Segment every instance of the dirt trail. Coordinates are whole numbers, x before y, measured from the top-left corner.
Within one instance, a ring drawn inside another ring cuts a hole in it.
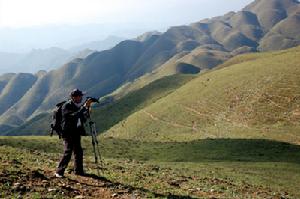
[[[117,179],[112,181],[106,178],[101,175],[89,174],[83,177],[81,176],[74,175],[71,170],[67,170],[64,178],[57,178],[54,176],[55,170],[54,162],[58,161],[53,154],[45,154],[31,150],[18,150],[8,147],[0,147],[1,156],[0,157],[0,198],[54,198],[73,198],[77,199],[88,198],[86,199],[95,198],[108,199],[112,198],[120,199],[159,198],[186,198],[192,198],[188,196],[175,195],[161,191],[157,193],[150,189],[130,184],[123,184]],[[110,175],[110,173],[106,169],[112,169],[104,167],[103,173]],[[90,165],[89,168],[97,169]]]
[[[117,183],[113,183],[108,180],[104,178],[99,177],[95,175],[89,175],[85,177],[77,176],[71,174],[67,174],[64,178],[58,178],[54,177],[53,171],[29,170],[24,171],[15,171],[3,170],[0,176],[0,182],[8,184],[10,186],[1,197],[12,198],[9,196],[15,196],[18,198],[30,198],[34,195],[38,193],[42,198],[50,198],[54,197],[63,198],[103,198],[107,199],[112,198],[116,199],[139,198],[143,198],[144,194],[142,190],[134,189]]]
[[[166,121],[155,116],[151,113],[144,110],[142,111],[149,116],[152,120],[161,122],[174,127],[185,128],[191,129],[194,133],[195,132],[199,131],[199,129],[196,123],[192,123],[192,126],[188,126],[176,123],[177,122],[172,122]],[[202,129],[201,130],[201,136],[207,138],[216,138],[216,136]]]
[[[168,125],[170,125],[174,127],[186,128],[193,129],[193,126],[188,126],[176,123],[177,122],[172,122],[166,121],[155,116],[151,113],[144,110],[143,111],[146,115],[150,116],[151,119],[155,121],[158,121],[164,123]]]

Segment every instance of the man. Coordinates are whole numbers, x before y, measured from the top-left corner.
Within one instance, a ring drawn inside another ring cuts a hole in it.
[[[64,144],[64,153],[59,163],[55,176],[59,178],[63,177],[66,169],[73,153],[74,153],[74,171],[76,175],[84,176],[83,165],[83,151],[81,145],[81,136],[85,134],[85,130],[83,125],[87,118],[89,108],[92,102],[91,100],[88,100],[83,106],[81,105],[83,96],[83,92],[75,88],[70,95],[71,99],[65,103],[62,107],[62,136]]]

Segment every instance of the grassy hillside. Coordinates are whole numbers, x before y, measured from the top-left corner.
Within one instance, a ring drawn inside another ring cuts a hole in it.
[[[38,78],[34,75],[27,73],[19,73],[21,74],[17,74],[12,78],[10,80],[3,89],[0,94],[0,102],[1,100],[0,109],[0,114],[2,114],[19,100],[32,86]]]
[[[169,94],[195,77],[195,75],[187,75],[179,74],[171,76],[162,78],[153,82],[146,86],[140,82],[134,83],[136,87],[142,87],[128,93],[123,96],[118,95],[119,99],[118,99],[113,103],[107,106],[103,107],[95,107],[92,112],[93,118],[96,122],[99,132],[103,132],[113,126],[133,113],[147,106],[165,96]],[[49,133],[50,127],[51,117],[51,113],[43,113],[38,115],[19,127],[7,132],[8,135],[44,135]],[[149,82],[149,80],[147,79],[144,81]]]
[[[84,161],[85,169],[91,175],[87,178],[74,176],[69,169],[64,179],[54,179],[53,174],[62,149],[61,143],[57,138],[43,137],[0,137],[0,151],[2,155],[0,161],[0,182],[6,182],[0,185],[1,198],[13,198],[17,197],[32,198],[48,197],[71,198],[82,196],[92,198],[132,198],[133,194],[137,198],[259,198],[299,198],[300,150],[299,146],[281,142],[262,140],[232,139],[221,139],[215,140],[211,139],[177,143],[144,142],[106,138],[100,138],[100,147],[105,163],[105,169],[101,176],[96,176],[97,172],[95,168],[90,138],[83,138],[83,144],[85,156]]]
[[[3,134],[4,135],[10,135],[14,136],[19,135],[50,135],[51,130],[50,125],[52,121],[52,113],[50,112],[46,112],[38,115],[18,127],[12,129]]]
[[[7,84],[16,74],[14,73],[7,73],[0,76],[0,92],[2,92],[2,91]]]
[[[134,91],[112,104],[103,108],[95,109],[93,113],[93,120],[98,121],[98,129],[101,133],[107,130],[130,115],[139,110],[153,103],[171,93],[175,90],[183,85],[195,77],[196,76],[190,75],[183,75],[179,74],[163,78],[153,82],[146,86],[138,90]]]
[[[300,29],[300,12],[298,12],[298,13],[286,19],[279,23],[271,29],[271,30],[262,40],[259,48],[262,50],[272,50],[270,49],[276,50],[283,49],[294,44],[298,44],[299,46],[300,42],[296,40],[300,39],[299,38],[299,35],[295,34],[294,33]]]
[[[222,16],[204,20],[188,25],[172,27],[163,33],[149,33],[134,40],[127,40],[120,43],[112,49],[94,53],[82,59],[76,59],[55,70],[48,72],[42,77],[14,104],[0,116],[0,129],[4,130],[9,126],[19,126],[38,115],[49,110],[59,101],[68,96],[69,91],[77,87],[86,91],[91,95],[101,97],[110,93],[124,84],[131,82],[147,74],[157,73],[153,76],[149,76],[149,80],[164,77],[166,72],[173,74],[178,73],[195,73],[212,68],[233,56],[238,54],[257,51],[264,51],[284,49],[299,45],[299,13],[300,3],[295,0],[256,0],[240,12],[231,12]],[[39,59],[49,52],[60,50],[51,48],[42,53],[38,50],[31,53],[33,57]],[[57,58],[53,63],[60,60],[60,53],[54,53]],[[51,59],[53,57],[45,56]]]
[[[300,86],[300,46],[289,50],[267,53],[243,55],[230,60],[217,70],[212,71],[201,75],[169,95],[133,114],[109,130],[106,135],[119,138],[160,141],[158,140],[171,141],[176,141],[193,140],[205,138],[265,138],[291,142],[300,142],[300,127],[299,123],[300,111],[299,102]]]
[[[179,75],[163,78],[118,100],[114,105],[95,109],[92,116],[103,131],[118,122],[120,122],[99,137],[101,151],[105,164],[103,172],[99,177],[93,160],[93,151],[90,137],[83,137],[84,159],[85,169],[90,175],[86,177],[77,177],[71,171],[72,163],[67,171],[66,178],[58,179],[52,177],[62,149],[62,143],[55,137],[0,137],[0,183],[0,198],[39,198],[43,197],[72,198],[76,197],[105,198],[184,198],[288,198],[295,199],[300,197],[299,187],[300,171],[299,123],[300,47],[284,51],[243,55],[232,59],[215,69],[197,76],[187,75]],[[37,117],[35,122],[43,123]]]

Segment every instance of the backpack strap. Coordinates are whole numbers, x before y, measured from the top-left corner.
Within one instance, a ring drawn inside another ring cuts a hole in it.
[[[61,107],[63,104],[67,102],[68,101],[63,101],[61,102],[57,104],[56,103],[56,107]]]

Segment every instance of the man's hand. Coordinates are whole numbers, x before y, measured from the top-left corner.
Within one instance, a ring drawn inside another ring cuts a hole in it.
[[[84,105],[86,108],[90,108],[90,107],[93,102],[93,100],[92,99],[88,99],[85,103]]]

